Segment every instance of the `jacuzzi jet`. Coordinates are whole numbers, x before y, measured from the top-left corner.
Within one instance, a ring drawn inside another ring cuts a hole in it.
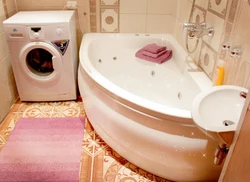
[[[151,71],[151,75],[154,76],[155,76],[155,71]]]
[[[182,96],[181,91],[180,93],[179,91],[177,95],[179,100],[180,98],[181,100]]]
[[[100,63],[103,61],[100,59],[97,61]]]

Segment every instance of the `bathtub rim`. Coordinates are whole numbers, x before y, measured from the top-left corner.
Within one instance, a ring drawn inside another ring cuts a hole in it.
[[[91,61],[88,56],[88,48],[91,41],[105,37],[117,38],[122,37],[128,37],[137,36],[147,38],[149,34],[130,34],[112,33],[108,34],[98,33],[88,33],[83,36],[80,48],[79,55],[79,67],[81,66],[84,71],[97,87],[114,99],[121,103],[141,112],[148,115],[158,118],[164,119],[168,118],[168,119],[180,122],[184,124],[193,124],[190,110],[181,109],[163,105],[164,104],[155,103],[149,100],[140,97],[134,94],[129,92],[113,83],[99,73],[91,63]],[[204,83],[200,84],[200,81],[204,81],[204,79],[208,79],[203,72],[195,72],[193,73],[189,73],[192,78],[196,78],[200,76],[198,85],[201,90],[211,86],[210,81],[206,80]],[[175,46],[180,46],[176,41],[171,34],[150,34],[151,38],[157,38],[174,39],[174,43],[170,42]],[[136,100],[137,102],[133,102]]]

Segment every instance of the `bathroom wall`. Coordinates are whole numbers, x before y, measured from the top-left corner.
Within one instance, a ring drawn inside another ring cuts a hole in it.
[[[18,95],[14,78],[13,73],[11,66],[10,59],[7,42],[3,31],[3,27],[2,23],[0,25],[0,124],[3,119],[12,105],[16,100],[18,96]],[[2,22],[7,18],[12,15],[16,13],[16,9],[15,2],[14,0],[0,0],[0,23],[1,21]]]
[[[218,59],[225,59],[225,73],[224,84],[238,85],[243,87],[250,88],[250,61],[246,58],[250,56],[249,51],[250,53],[250,37],[248,31],[250,27],[250,23],[248,23],[248,19],[250,16],[250,7],[247,1],[243,0],[196,0],[196,2],[193,13],[192,22],[197,22],[197,23],[205,21],[207,23],[207,27],[215,27],[215,35],[211,38],[205,36],[199,42],[197,50],[193,53],[191,55],[195,61],[203,70],[211,80],[215,80],[215,70]],[[176,24],[174,34],[178,41],[185,47],[185,36],[183,36],[183,23],[188,21],[192,1],[185,0],[184,6],[183,1],[177,0],[177,7]],[[241,58],[232,58],[230,55],[230,50],[223,50],[221,46],[221,42],[229,42],[232,47],[238,44],[242,46],[243,50]],[[194,47],[196,40],[195,38],[191,39],[189,37],[189,43],[190,51]],[[181,12],[187,16],[179,16],[177,12]],[[183,6],[189,7],[184,9]]]
[[[172,33],[174,27],[173,16],[175,9],[175,1],[171,0],[109,0],[89,0],[90,8],[90,27],[91,32],[111,32],[134,33]]]

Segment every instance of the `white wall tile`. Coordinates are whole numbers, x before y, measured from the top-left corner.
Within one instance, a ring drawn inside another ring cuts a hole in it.
[[[208,9],[208,4],[209,0],[196,0],[195,5],[196,5],[206,10]]]
[[[190,15],[191,8],[192,6],[192,2],[191,2],[188,0],[176,0],[177,5],[177,9],[176,16],[180,21],[184,22],[188,22]]]
[[[250,6],[249,6],[247,1],[242,1],[241,10],[238,18],[237,25],[233,41],[232,41],[234,45],[237,44],[243,46],[242,58],[248,62],[249,64],[250,62],[250,32],[249,34],[250,28],[250,22],[249,24],[250,16]]]
[[[207,12],[206,20],[207,26],[208,27],[214,27],[215,31],[214,35],[213,37],[203,36],[203,40],[212,47],[215,51],[219,51],[220,42],[223,31],[224,23],[224,19],[221,18],[210,12]]]
[[[121,14],[125,13],[129,13],[136,14],[136,13],[141,14],[146,13],[147,9],[147,0],[120,0],[120,12]]]
[[[120,14],[120,32],[123,33],[145,33],[146,27],[146,14]]]
[[[0,23],[1,21],[2,22],[6,19],[4,10],[2,5],[0,5]],[[3,24],[1,22],[0,26],[0,35],[3,31]]]
[[[175,9],[173,8],[175,5],[175,1],[171,0],[148,0],[148,4],[147,13],[152,14],[172,14],[170,15],[174,14]]]
[[[0,61],[4,59],[8,54],[9,52],[7,44],[7,42],[6,38],[5,33],[1,33],[3,34],[0,34]]]
[[[149,33],[170,33],[170,35],[173,31],[174,25],[174,19],[173,15],[159,15],[149,14],[147,15],[146,28],[146,32]]]
[[[186,32],[183,28],[183,22],[178,19],[175,16],[173,22],[174,25],[173,34],[176,39],[179,43],[180,44],[185,48],[185,46]]]

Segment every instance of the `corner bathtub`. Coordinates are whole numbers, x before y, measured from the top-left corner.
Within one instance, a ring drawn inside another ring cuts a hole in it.
[[[80,49],[80,60],[78,74],[78,81],[80,93],[83,99],[86,113],[92,125],[105,142],[122,156],[132,163],[152,173],[170,180],[179,181],[200,181],[217,180],[221,170],[221,166],[213,165],[214,153],[217,143],[202,133],[194,124],[192,120],[190,110],[193,98],[202,90],[210,87],[211,83],[203,72],[198,71],[194,68],[190,70],[190,64],[186,61],[187,53],[170,34],[152,34],[148,35],[136,34],[92,34],[86,34],[83,38]],[[166,45],[168,49],[173,49],[173,58],[162,64],[157,64],[139,59],[134,56],[136,51],[150,43],[155,43],[159,45]]]

